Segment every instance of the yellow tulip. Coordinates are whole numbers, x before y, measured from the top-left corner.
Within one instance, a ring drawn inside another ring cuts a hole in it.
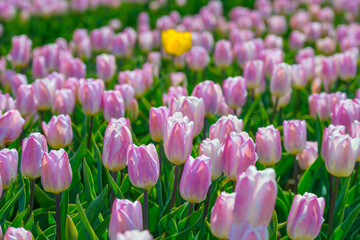
[[[162,46],[165,52],[170,55],[179,56],[188,51],[189,51],[192,45],[191,37],[191,33],[189,32],[177,32],[177,31],[173,29],[169,29],[167,30],[162,32],[161,34],[161,38]]]

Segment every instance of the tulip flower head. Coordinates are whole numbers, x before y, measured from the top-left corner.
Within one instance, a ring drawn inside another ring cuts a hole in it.
[[[7,189],[10,185],[11,181],[15,181],[17,176],[18,160],[18,153],[16,149],[5,149],[7,148],[0,150],[0,173],[2,181],[2,187],[3,189]]]
[[[203,140],[201,144],[199,146],[199,155],[204,155],[210,158],[211,160],[212,171],[212,175],[211,179],[212,181],[218,179],[222,174],[222,157],[224,149],[224,144],[222,143],[216,138],[212,140],[208,138],[204,140]]]
[[[162,46],[165,52],[170,55],[179,56],[189,51],[192,45],[191,38],[191,33],[187,32],[181,33],[183,32],[177,32],[177,31],[173,29],[169,29],[167,30],[162,32],[161,34],[161,38]]]
[[[237,193],[231,193],[231,194],[224,192],[220,192],[222,193],[218,196],[214,205],[211,212],[211,217],[210,221],[211,231],[213,235],[220,239],[228,239],[229,237],[229,232],[232,222],[234,205],[235,199],[235,194]]]
[[[12,239],[21,240],[33,240],[33,236],[31,232],[21,227],[19,228],[15,228],[10,226],[5,233],[4,238],[3,240],[14,240]]]
[[[71,122],[69,115],[61,115],[57,116],[53,116],[48,124],[44,122],[42,122],[42,128],[45,135],[50,146],[55,149],[64,148],[71,144],[73,137]]]
[[[210,126],[209,133],[209,138],[212,139],[218,138],[221,143],[224,143],[227,138],[231,132],[234,132],[239,133],[242,131],[243,127],[243,120],[238,118],[234,115],[229,114],[228,116],[222,116],[219,120],[218,118],[217,122]]]
[[[6,112],[2,115],[0,115],[0,147],[4,147],[15,141],[19,136],[22,132],[25,121],[21,116],[19,111],[15,109]]]
[[[275,164],[280,161],[282,152],[281,144],[281,140],[280,133],[278,129],[275,129],[273,125],[270,125],[270,126],[259,128],[256,134],[256,140],[255,138],[256,148],[256,153],[258,154],[260,163],[266,166],[271,166]]]
[[[316,142],[307,141],[305,145],[305,146],[304,150],[296,155],[296,160],[297,160],[299,165],[302,170],[306,170],[307,169],[315,162],[318,157],[318,143]]]
[[[305,145],[307,137],[307,133],[306,124],[305,120],[296,120],[286,121],[286,119],[283,123],[283,139],[285,150],[289,153],[293,155],[295,155],[301,152],[305,147]]]

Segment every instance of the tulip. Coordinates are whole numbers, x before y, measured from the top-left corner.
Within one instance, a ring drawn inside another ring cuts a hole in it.
[[[325,57],[320,60],[321,61],[320,66],[320,74],[323,79],[324,85],[325,90],[328,92],[330,91],[330,86],[331,88],[332,84],[336,82],[337,78],[336,64],[334,58],[332,57]]]
[[[9,56],[11,62],[14,67],[22,67],[20,68],[26,67],[28,63],[30,60],[31,53],[32,41],[25,35],[21,35],[19,36],[15,36],[11,39],[12,45],[12,47],[10,51]]]
[[[293,200],[290,212],[288,217],[287,224],[287,232],[290,239],[315,239],[320,232],[321,226],[324,220],[323,217],[325,206],[325,201],[323,197],[317,198],[316,194],[308,193],[307,192],[302,196],[298,193]]]
[[[33,236],[31,232],[21,227],[17,228],[12,227],[10,226],[5,233],[4,238],[3,240],[14,240],[12,239],[21,240],[33,240]]]
[[[235,223],[239,225],[245,222],[249,222],[253,228],[262,225],[266,226],[270,223],[275,205],[277,193],[277,188],[275,172],[272,168],[268,168],[262,171],[257,171],[255,166],[249,166],[245,173],[239,175],[236,184],[236,192],[234,210],[233,219]]]
[[[137,99],[133,99],[130,101],[129,108],[129,117],[132,122],[133,122],[138,118],[139,112],[139,107]]]
[[[198,136],[201,131],[203,127],[204,121],[204,117],[205,111],[204,102],[202,99],[192,96],[185,97],[181,97],[172,99],[169,109],[169,114],[170,116],[177,112],[181,112],[184,116],[188,117],[189,120],[194,122],[194,132],[193,137]]]
[[[161,39],[162,47],[167,54],[170,54],[175,56],[179,56],[186,52],[190,50],[192,44],[191,41],[191,34],[188,32],[181,33],[173,29],[169,29],[167,30],[162,32],[161,35]]]
[[[2,94],[0,92],[0,112],[8,111],[16,108],[15,101],[8,93]]]
[[[86,74],[86,66],[84,62],[78,58],[68,57],[63,57],[65,58],[61,58],[59,65],[60,72],[67,77],[73,77],[80,78],[84,78]]]
[[[319,94],[312,94],[308,97],[309,107],[309,111],[311,115],[315,120],[317,116],[318,116],[320,120],[329,119],[331,115],[331,110],[329,105],[330,99],[331,96],[326,93],[323,92]]]
[[[15,182],[17,176],[18,160],[18,152],[14,149],[5,149],[7,148],[0,150],[0,174],[2,181],[2,187],[3,189],[7,189],[12,181]]]
[[[218,196],[214,205],[211,212],[211,217],[210,221],[211,231],[213,235],[220,239],[228,239],[229,237],[229,231],[232,223],[233,213],[235,198],[235,193],[231,193],[231,194],[224,192],[220,192],[222,193]]]
[[[180,194],[182,198],[192,203],[199,203],[205,200],[208,191],[211,184],[211,159],[204,155],[202,155],[194,159],[194,158],[190,156],[187,157],[183,171],[179,187]]]
[[[238,65],[242,68],[247,61],[255,60],[256,58],[256,46],[254,42],[250,41],[246,42],[240,43],[238,43],[234,45],[233,50],[235,57],[237,60]]]
[[[264,44],[266,48],[270,49],[275,48],[282,49],[283,47],[283,39],[280,37],[276,35],[270,34],[268,34],[265,39]]]
[[[135,239],[140,240],[153,240],[153,238],[149,231],[147,230],[142,231],[136,230],[129,230],[124,233],[125,234],[118,233],[116,236],[116,240],[131,240]]]
[[[158,108],[151,107],[149,115],[149,128],[151,139],[156,142],[160,142],[164,138],[164,134],[166,130],[166,123],[169,111],[167,107],[163,106]]]
[[[75,108],[75,99],[73,91],[69,89],[59,89],[61,90],[56,90],[54,99],[54,103],[52,109],[53,113],[68,115],[73,113]]]
[[[22,132],[25,121],[21,116],[19,111],[15,109],[6,112],[2,115],[0,117],[0,147],[4,147],[15,141],[19,136]]]
[[[286,119],[283,123],[283,141],[285,149],[289,154],[295,155],[301,152],[305,147],[305,145],[307,137],[306,124],[305,120],[296,120],[286,121]]]
[[[120,118],[124,116],[125,112],[125,106],[124,101],[120,92],[120,91],[109,90],[104,92],[102,98],[103,96],[103,113],[105,121],[109,122],[111,118]]]
[[[360,114],[360,105],[349,99],[345,100],[342,100],[337,104],[333,107],[331,116],[332,124],[337,125],[344,125],[347,131],[349,131],[351,124],[354,120],[359,120]]]
[[[219,178],[222,174],[222,160],[224,148],[224,144],[222,143],[217,139],[216,138],[212,140],[208,138],[204,140],[203,140],[201,144],[199,146],[199,155],[204,155],[210,158],[211,160],[212,171],[211,180],[213,181]]]
[[[90,80],[84,80],[80,81],[78,89],[78,94],[81,105],[82,103],[82,108],[84,113],[89,116],[93,116],[100,112],[101,111],[102,103],[102,96],[104,88],[104,86],[101,80],[94,80],[88,79]]]
[[[353,138],[360,138],[360,122],[356,120],[353,123],[352,121],[349,131],[349,135]]]
[[[71,119],[70,119],[69,115],[61,115],[57,116],[52,116],[52,117],[49,123],[47,124],[43,120],[42,124],[42,128],[50,146],[55,149],[64,148],[71,144],[73,139],[73,135],[71,123]]]
[[[95,51],[104,51],[108,49],[112,38],[113,36],[113,32],[111,28],[107,26],[97,29],[93,29],[95,30],[91,31],[91,43]]]
[[[223,171],[226,176],[231,180],[235,182],[238,176],[243,172],[251,165],[255,165],[258,158],[257,152],[256,154],[255,149],[255,145],[252,138],[249,137],[248,133],[244,132],[239,133],[231,132],[227,138],[225,142],[224,150],[223,155]]]
[[[37,111],[36,106],[34,94],[34,90],[32,85],[23,84],[18,88],[17,92],[17,96],[15,105],[16,109],[20,110],[21,115],[25,117],[33,114]]]
[[[340,134],[345,135],[345,126],[339,125],[336,126],[332,124],[331,124],[326,128],[324,129],[322,138],[321,155],[323,159],[325,159],[327,158],[326,153],[327,155],[327,150],[329,141],[329,137],[333,134]]]
[[[45,77],[48,73],[48,71],[46,65],[45,58],[43,56],[34,57],[34,58],[32,62],[32,73],[34,78],[41,78]]]
[[[260,86],[261,82],[265,80],[264,77],[264,62],[260,60],[254,60],[252,61],[246,62],[244,67],[243,74],[247,84],[247,87],[250,89],[254,89]]]
[[[214,114],[217,113],[222,97],[223,97],[222,92],[220,85],[213,82],[214,81],[207,80],[202,82],[195,86],[193,90],[192,95],[202,99],[204,103],[205,107],[205,116],[209,116]]]
[[[274,15],[270,17],[267,20],[269,31],[271,33],[278,34],[282,34],[287,30],[287,26],[286,19],[284,16],[278,15]]]
[[[272,74],[270,82],[270,88],[271,94],[277,97],[278,98],[285,95],[290,89],[291,87],[291,66],[284,63],[283,63],[276,65]]]
[[[139,41],[139,46],[140,50],[146,53],[150,52],[154,47],[155,43],[154,44],[154,39],[153,32],[148,30],[147,31],[141,32],[140,32],[138,37]]]
[[[120,71],[118,76],[120,85],[121,84],[123,84],[127,83],[132,85],[135,91],[135,97],[141,97],[146,89],[146,85],[144,76],[144,72],[140,69],[136,69],[132,71],[127,70],[122,72],[123,71]]]
[[[114,56],[113,55],[105,54],[101,54],[96,56],[96,72],[98,77],[102,79],[107,83],[110,82],[114,75],[116,70],[116,60]]]
[[[295,30],[293,31],[292,31],[289,37],[289,44],[291,49],[295,50],[303,47],[306,41],[306,37],[307,38],[305,34],[299,31]]]
[[[163,104],[166,105],[170,105],[173,99],[174,98],[178,98],[182,96],[187,96],[188,94],[187,89],[184,87],[179,86],[177,87],[170,87],[167,94],[163,94],[162,96]]]
[[[226,79],[223,83],[223,88],[224,96],[226,101],[229,106],[230,107],[234,109],[240,108],[246,103],[247,95],[248,95],[246,87],[246,80],[243,78],[239,76],[240,77],[230,77]]]
[[[9,78],[10,82],[12,94],[16,97],[17,96],[17,92],[20,86],[24,84],[28,84],[27,77],[25,75],[21,74],[14,74]]]
[[[204,48],[200,46],[195,46],[190,49],[186,56],[186,61],[188,66],[190,70],[197,72],[204,70],[205,68],[208,64],[210,60],[210,58],[205,48]]]
[[[119,33],[115,35],[114,35],[110,46],[110,50],[112,53],[113,54],[118,57],[123,58],[130,55],[131,54],[130,43],[127,34],[123,33]]]
[[[231,225],[229,235],[229,240],[260,240],[269,239],[269,235],[268,228],[266,225],[260,225],[256,227],[251,226],[251,224],[247,222],[242,223],[238,225],[234,221]]]
[[[271,166],[275,164],[280,161],[282,152],[281,145],[281,139],[280,134],[278,129],[275,129],[273,125],[270,125],[266,127],[258,128],[256,135],[255,143],[256,145],[256,153],[258,154],[260,163],[266,166]]]
[[[291,76],[292,86],[297,89],[302,89],[306,87],[308,80],[307,82],[307,77],[306,72],[303,66],[304,65],[300,65],[296,64],[291,66]]]
[[[208,52],[211,52],[213,48],[214,43],[214,39],[213,34],[207,31],[206,31],[199,33],[199,39],[200,43],[199,46],[201,46],[205,48]],[[230,45],[230,52],[227,52],[227,54],[230,54],[232,56],[231,47]],[[232,57],[231,58],[231,63],[232,61]],[[228,60],[230,61],[229,58]],[[229,51],[229,48],[228,49]]]
[[[43,78],[45,79],[39,79],[37,80],[32,84],[35,98],[36,105],[38,110],[43,111],[47,110],[52,108],[56,89],[56,81],[52,80],[48,78]]]
[[[223,116],[219,119],[218,119],[216,123],[210,126],[209,133],[209,138],[212,139],[218,138],[221,143],[224,143],[232,131],[233,132],[239,133],[242,131],[243,127],[243,123],[242,119],[239,119],[235,116],[230,114],[227,116]]]
[[[344,81],[350,81],[355,78],[355,77],[357,73],[357,56],[353,57],[355,56],[351,55],[351,52],[346,52],[342,54],[341,54],[339,59],[338,62],[339,67],[338,70],[340,79],[341,79]]]
[[[221,40],[216,43],[214,53],[214,62],[216,66],[222,69],[223,69],[230,66],[231,65],[233,60],[233,56],[231,46],[231,42],[227,40]]]
[[[291,99],[293,90],[290,87],[290,89],[285,95],[278,98],[274,97],[276,96],[271,96],[271,100],[273,105],[275,105],[275,104],[277,100],[277,106],[276,106],[277,111],[281,108],[287,106],[289,103]]]
[[[187,81],[186,74],[182,72],[172,72],[170,75],[170,79],[172,87],[173,86],[177,86],[181,84],[182,82],[182,85],[186,87],[187,83]]]
[[[235,114],[235,113],[234,109],[231,109],[227,104],[224,97],[223,96],[219,104],[218,114],[221,116],[226,116]]]
[[[305,146],[304,150],[296,155],[296,159],[301,169],[305,171],[307,169],[315,162],[318,157],[318,143],[316,142],[307,141],[305,145]]]

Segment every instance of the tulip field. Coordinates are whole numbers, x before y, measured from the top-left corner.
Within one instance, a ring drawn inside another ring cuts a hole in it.
[[[242,240],[326,240],[360,240],[360,74],[358,69],[360,40],[360,0],[0,0],[0,240],[99,240],[203,240],[219,239]]]

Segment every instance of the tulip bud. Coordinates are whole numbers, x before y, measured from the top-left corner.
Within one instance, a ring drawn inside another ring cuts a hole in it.
[[[132,99],[133,99],[135,95],[135,91],[132,85],[128,84],[120,84],[122,85],[117,85],[115,86],[115,90],[121,91],[120,92],[123,98],[126,110],[127,109],[129,109],[130,103]]]
[[[164,134],[166,130],[166,123],[169,112],[168,108],[164,106],[157,108],[151,107],[149,115],[149,129],[152,141],[159,142],[164,139]]]
[[[221,143],[224,143],[230,134],[230,132],[234,132],[239,133],[242,131],[243,127],[243,123],[242,119],[239,119],[234,115],[229,114],[228,116],[223,116],[219,119],[218,119],[216,123],[210,126],[209,131],[209,138],[212,139],[218,138]]]
[[[177,112],[167,119],[166,130],[164,134],[164,151],[166,156],[168,160],[174,164],[179,165],[185,162],[186,158],[191,154],[192,150],[193,137],[194,127],[194,122],[189,120],[187,116],[183,117],[182,112]]]
[[[270,88],[271,94],[277,97],[279,97],[283,96],[290,90],[291,86],[291,77],[292,75],[291,70],[291,66],[287,64],[283,63],[276,65],[272,74],[270,82]]]
[[[141,204],[138,200],[134,202],[126,199],[115,199],[115,200],[112,206],[111,216],[109,226],[109,236],[110,240],[117,240],[117,234],[124,233],[129,230],[142,230],[143,226],[142,209]]]
[[[244,42],[235,44],[233,48],[233,51],[238,64],[242,68],[247,61],[255,60],[256,56],[256,47],[254,43],[255,42],[249,41],[248,42]]]
[[[307,133],[306,124],[305,120],[296,120],[286,121],[286,119],[283,123],[283,141],[285,149],[289,154],[295,155],[301,152],[305,147],[305,145],[307,137]]]
[[[32,73],[34,78],[41,78],[45,77],[48,73],[48,71],[46,65],[45,58],[43,56],[34,57],[34,58],[32,62]]]
[[[54,104],[52,108],[52,110],[54,113],[67,115],[73,113],[75,108],[75,99],[73,91],[69,89],[59,89],[61,90],[56,90],[54,100]]]
[[[51,193],[58,194],[68,189],[71,183],[72,179],[72,171],[68,155],[63,149],[58,150],[51,150],[50,153],[44,153],[42,161],[41,172],[41,181],[43,186],[46,191]]]
[[[25,121],[21,116],[18,110],[14,109],[6,112],[2,115],[0,117],[0,147],[4,147],[15,141],[19,136],[22,132]]]
[[[120,118],[124,116],[125,112],[125,106],[124,101],[120,92],[120,91],[109,90],[104,92],[102,98],[103,96],[103,113],[105,121],[109,122],[111,118]]]
[[[218,139],[214,139],[212,140],[208,138],[207,139],[202,141],[202,142],[199,146],[199,155],[204,155],[210,158],[211,160],[212,172],[211,179],[212,181],[218,179],[222,174],[222,160],[224,148],[224,144],[219,141]]]
[[[348,100],[342,100],[337,104],[333,107],[332,112],[331,119],[332,124],[337,125],[344,125],[347,131],[349,131],[352,122],[359,119],[360,111],[360,105],[355,103],[355,102],[350,99],[346,99]]]
[[[130,130],[129,122],[123,121],[117,121],[112,119],[109,124],[105,131],[102,158],[103,163],[106,169],[116,172],[126,167],[126,156],[128,147],[132,144],[132,136]]]
[[[101,111],[102,103],[102,96],[104,88],[103,82],[100,80],[82,80],[79,84],[78,90],[78,94],[80,102],[82,106],[83,111],[86,115],[93,116],[100,112]]]
[[[98,78],[102,79],[106,82],[110,82],[114,75],[116,70],[116,60],[114,56],[113,55],[105,54],[101,54],[96,56],[96,71]]]
[[[32,41],[25,35],[21,35],[19,36],[15,36],[11,39],[12,45],[12,47],[10,51],[9,56],[11,62],[14,67],[25,67],[28,63],[30,60],[31,53]]]
[[[73,139],[73,135],[71,123],[71,119],[70,119],[69,115],[61,115],[57,116],[53,116],[48,124],[44,122],[42,122],[42,128],[50,146],[55,149],[64,148],[71,144]]]
[[[222,193],[218,196],[214,205],[211,212],[211,217],[210,221],[211,231],[213,235],[220,239],[228,239],[229,237],[229,231],[232,223],[233,213],[235,198],[235,193],[231,193],[231,194],[224,192],[220,192]]]
[[[242,174],[237,178],[236,187],[236,191],[233,220],[237,224],[248,222],[254,227],[262,225],[266,226],[270,223],[275,205],[277,193],[277,188],[275,172],[272,168],[268,168],[262,171],[257,171],[255,166],[251,166],[247,168],[246,172]]]
[[[261,82],[265,80],[264,77],[264,62],[260,60],[255,60],[247,62],[246,62],[244,67],[243,74],[247,84],[247,87],[251,89],[254,89],[260,86]]]
[[[181,87],[179,86],[177,87],[170,87],[167,94],[163,94],[162,96],[163,104],[165,105],[169,105],[169,107],[171,103],[173,99],[174,98],[178,98],[182,96],[187,96],[188,94],[187,89],[185,87]]]
[[[116,236],[116,240],[131,240],[135,239],[140,240],[153,240],[153,236],[150,234],[149,230],[140,231],[138,230],[129,230],[124,233],[125,234],[119,233]]]
[[[16,109],[20,110],[21,115],[25,117],[33,114],[37,111],[36,106],[34,94],[34,90],[32,85],[23,84],[18,88],[17,92],[17,96],[15,105]]]
[[[204,101],[201,99],[193,96],[189,96],[183,97],[184,96],[181,97],[172,99],[169,110],[169,115],[173,115],[176,112],[181,112],[184,116],[188,117],[189,120],[194,122],[194,137],[198,135],[201,131],[203,127],[204,119],[204,114],[205,110]]]
[[[35,179],[41,176],[41,168],[43,153],[47,153],[48,149],[47,142],[45,137],[39,133],[31,133],[29,137],[22,140],[22,149],[21,170],[21,174],[25,177],[31,179]]]
[[[288,217],[287,224],[287,232],[290,239],[315,239],[320,232],[322,224],[324,220],[323,217],[325,206],[325,201],[323,197],[317,198],[316,194],[308,193],[307,192],[302,196],[298,193],[293,200],[290,212]]]
[[[132,99],[130,103],[129,110],[129,115],[130,113],[129,117],[132,122],[133,122],[138,118],[139,112],[139,107],[137,99]]]
[[[210,60],[210,58],[205,48],[204,48],[200,46],[195,46],[190,49],[186,56],[186,61],[188,66],[190,70],[195,71],[201,71],[205,69],[205,68],[208,64]]]
[[[266,166],[271,166],[275,164],[280,161],[282,152],[281,145],[281,139],[280,134],[278,129],[275,129],[273,125],[268,125],[270,126],[258,128],[258,130],[256,134],[256,138],[255,142],[256,146],[256,153],[258,154],[260,163]]]
[[[211,159],[204,155],[202,155],[194,159],[192,156],[188,156],[185,163],[179,187],[179,191],[182,198],[192,203],[199,203],[205,200],[207,192],[211,184]]]
[[[318,143],[316,142],[307,141],[305,145],[305,146],[304,150],[296,155],[296,159],[301,169],[305,171],[307,169],[315,162],[318,157]]]
[[[230,77],[226,79],[223,83],[223,88],[224,96],[226,101],[229,106],[230,107],[234,109],[240,108],[246,103],[247,95],[248,95],[246,87],[246,80],[243,78],[239,76],[240,77]]]
[[[333,134],[340,134],[344,135],[345,133],[345,126],[339,125],[336,126],[332,124],[331,124],[326,128],[324,129],[322,138],[321,155],[323,159],[327,158],[326,155],[327,151],[325,150],[328,148],[329,136],[331,136]]]
[[[2,181],[2,187],[3,189],[7,189],[10,185],[11,181],[15,181],[17,176],[18,160],[18,152],[14,149],[5,149],[7,148],[0,150],[0,174]]]
[[[21,240],[33,240],[33,236],[31,232],[21,227],[17,228],[16,228],[9,226],[4,236],[4,239],[2,240],[14,240],[12,239]]]
[[[219,84],[215,84],[213,81],[207,80],[202,82],[195,86],[193,90],[192,95],[202,99],[204,102],[205,108],[205,112],[206,116],[209,116],[214,114],[218,111],[219,105],[223,96],[222,94],[222,90]]]
[[[231,132],[227,138],[225,142],[224,150],[223,155],[223,171],[226,176],[232,181],[236,181],[237,177],[243,172],[251,165],[255,165],[258,158],[257,152],[256,154],[255,149],[255,145],[252,138],[249,137],[248,133],[244,132],[239,133]]]
[[[155,185],[158,179],[159,175],[159,161],[157,152],[155,146],[151,143],[148,145],[142,145],[139,147],[133,144],[128,147],[127,154],[127,161],[126,163],[128,166],[129,179],[134,186],[144,189],[148,189]]]
[[[53,104],[54,97],[56,89],[56,81],[52,80],[51,81],[48,77],[43,79],[39,79],[35,81],[32,85],[34,90],[35,101],[37,106],[37,109],[42,111],[47,110],[52,108]]]
[[[269,239],[269,233],[267,225],[260,225],[256,227],[250,226],[252,225],[248,222],[244,222],[238,225],[235,221],[231,225],[229,235],[229,240],[247,240],[251,239],[254,240],[260,240]]]
[[[214,62],[217,67],[223,69],[230,66],[231,65],[233,60],[233,56],[231,46],[231,42],[227,40],[221,40],[216,43],[214,53]]]

